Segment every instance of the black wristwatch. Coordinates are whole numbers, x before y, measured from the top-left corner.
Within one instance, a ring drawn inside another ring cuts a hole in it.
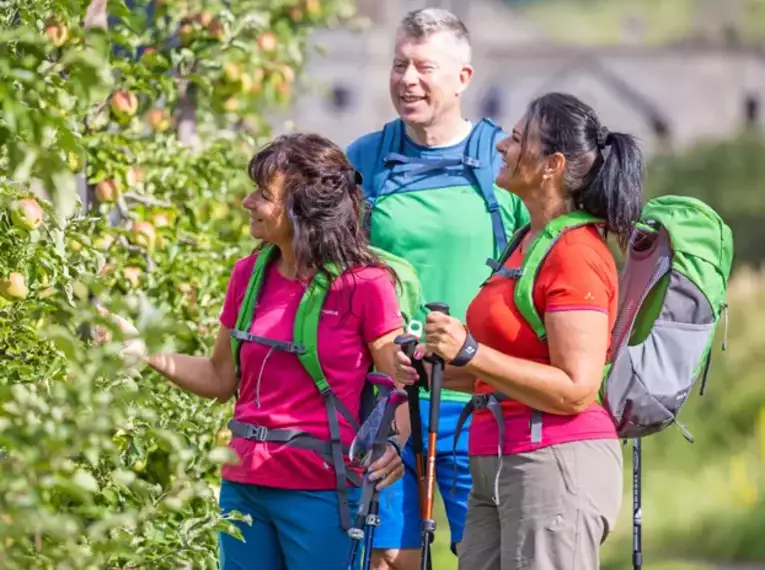
[[[467,331],[467,335],[464,343],[459,352],[453,360],[449,362],[450,365],[455,366],[463,366],[470,362],[477,352],[478,344],[469,331]]]

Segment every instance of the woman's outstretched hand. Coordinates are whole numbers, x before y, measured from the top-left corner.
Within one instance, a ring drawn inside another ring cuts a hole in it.
[[[113,321],[118,327],[126,339],[118,353],[127,366],[134,366],[144,360],[148,355],[147,347],[144,342],[140,337],[140,333],[136,327],[130,321],[119,315],[110,312],[100,305],[97,309],[100,315]],[[98,326],[94,328],[94,340],[100,344],[109,343],[111,335],[104,327]]]

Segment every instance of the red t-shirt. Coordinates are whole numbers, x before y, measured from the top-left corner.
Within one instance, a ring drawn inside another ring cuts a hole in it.
[[[618,277],[614,259],[598,230],[591,225],[567,231],[552,248],[539,270],[532,293],[536,310],[543,320],[546,312],[573,310],[595,310],[609,314],[609,330],[613,327],[618,307]],[[469,307],[466,316],[467,326],[477,341],[511,356],[550,364],[549,350],[545,342],[540,341],[529,324],[523,319],[514,302],[515,280],[495,275],[480,291]],[[542,414],[542,443],[531,444],[530,422],[532,410],[514,399],[502,402],[505,421],[505,438],[502,449],[505,454],[525,452],[554,444],[592,439],[617,438],[615,427],[607,412],[597,402],[581,413],[573,415]],[[498,434],[497,422],[488,410],[475,411],[470,431],[469,450],[470,455],[496,455]],[[508,268],[519,267],[523,259],[519,247],[505,263]],[[482,394],[495,391],[494,387],[477,379],[475,393]]]

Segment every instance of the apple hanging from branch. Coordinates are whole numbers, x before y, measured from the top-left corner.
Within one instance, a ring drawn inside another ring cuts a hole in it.
[[[146,120],[151,129],[155,132],[160,133],[166,132],[171,127],[171,121],[167,112],[163,109],[153,108],[148,111],[146,115]]]
[[[147,221],[136,221],[133,225],[131,231],[131,240],[134,245],[140,246],[146,248],[150,253],[154,251],[156,245],[157,237],[156,231],[154,225]]]
[[[49,18],[45,23],[45,32],[52,44],[56,47],[60,47],[65,44],[68,38],[68,27],[64,24],[59,22],[52,18]]]
[[[37,201],[33,198],[27,198],[17,201],[12,204],[10,209],[12,222],[16,227],[28,230],[35,230],[42,224],[43,218],[43,210]]]
[[[120,187],[115,179],[107,179],[99,182],[95,188],[95,196],[99,203],[106,203],[104,204],[114,203],[118,198],[120,194]]]
[[[0,296],[12,301],[26,298],[29,292],[24,276],[17,272],[11,272],[8,276],[0,281]]]
[[[136,113],[138,109],[138,98],[132,91],[126,90],[114,92],[111,98],[110,105],[112,113],[116,120],[121,124],[127,123]]]
[[[271,52],[275,50],[278,44],[276,37],[273,33],[267,32],[258,37],[257,44],[260,49],[265,52]]]

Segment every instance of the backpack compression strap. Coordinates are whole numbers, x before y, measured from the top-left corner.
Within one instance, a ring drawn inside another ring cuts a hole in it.
[[[494,275],[499,275],[505,278],[517,280],[521,274],[520,268],[506,268],[505,263],[520,244],[530,227],[529,223],[517,229],[511,239],[505,248],[501,253],[498,260],[491,258],[487,258],[486,263],[492,270],[488,277],[481,285],[482,288]]]

